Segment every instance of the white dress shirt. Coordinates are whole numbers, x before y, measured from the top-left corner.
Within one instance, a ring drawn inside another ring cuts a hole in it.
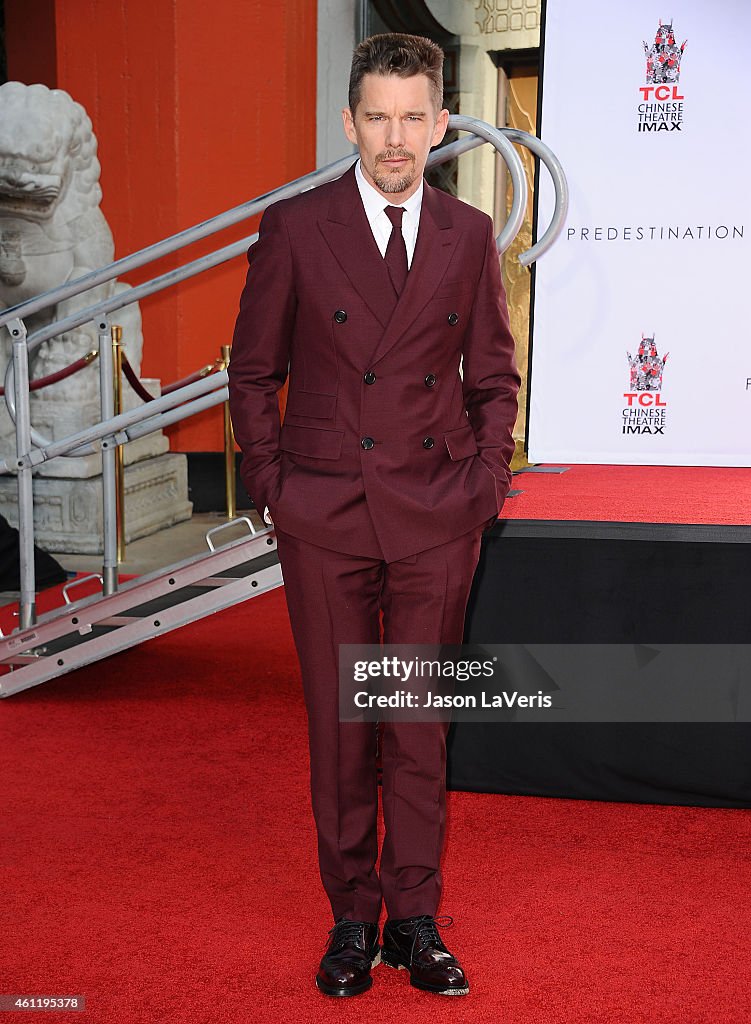
[[[411,267],[418,233],[423,193],[423,182],[422,177],[418,188],[404,203],[399,204],[391,203],[366,180],[361,168],[361,163],[358,158],[355,168],[355,177],[367,218],[380,253],[384,257],[393,226],[385,212],[386,206],[397,205],[404,208],[401,230],[404,238],[407,255],[408,268]],[[263,515],[264,522],[268,525],[274,525],[267,506]]]
[[[411,267],[418,232],[423,194],[423,182],[422,177],[418,188],[404,203],[392,203],[369,183],[362,172],[360,159],[355,165],[355,177],[367,218],[380,253],[384,257],[393,226],[385,212],[385,208],[390,205],[401,206],[405,211],[402,221],[402,232],[406,246],[408,267]]]

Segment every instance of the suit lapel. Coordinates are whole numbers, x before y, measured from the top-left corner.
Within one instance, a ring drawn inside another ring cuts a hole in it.
[[[388,325],[395,303],[395,293],[384,261],[373,236],[358,190],[353,167],[334,183],[337,187],[332,195],[327,218],[320,221],[319,226],[325,240],[346,276],[384,328]]]
[[[425,183],[416,247],[405,287],[387,324],[386,329],[369,362],[371,367],[384,356],[403,335],[430,301],[446,271],[458,239],[460,231],[453,226],[447,204],[443,200],[442,194]],[[388,284],[388,273],[381,258]]]
[[[448,207],[442,193],[425,183],[416,247],[405,287],[397,302],[385,262],[374,239],[358,190],[353,167],[335,183],[326,219],[319,220],[319,227],[326,242],[347,278],[385,330],[368,363],[372,366],[393,347],[430,301],[448,266],[460,233],[453,225]]]

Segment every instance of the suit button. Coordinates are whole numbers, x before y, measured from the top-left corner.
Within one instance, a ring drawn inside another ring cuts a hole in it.
[[[376,382],[376,377],[375,372],[369,371],[364,374],[364,381],[367,385],[371,385]]]
[[[459,317],[457,313],[453,312],[448,315],[448,322],[451,326],[458,324]]]
[[[361,447],[365,450],[369,450],[374,447],[375,443],[372,437],[367,436],[362,438],[361,443]]]
[[[346,311],[342,310],[337,310],[334,314],[334,319],[337,323],[342,324],[347,321],[347,315]]]
[[[436,376],[430,372],[425,378],[424,382],[427,387],[433,387],[436,382]]]
[[[422,443],[424,449],[432,449],[435,443],[433,437],[428,436],[424,439]]]

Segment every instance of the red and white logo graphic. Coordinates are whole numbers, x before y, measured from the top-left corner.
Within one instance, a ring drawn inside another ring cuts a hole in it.
[[[630,386],[632,391],[661,391],[664,367],[669,353],[660,358],[655,344],[654,335],[650,338],[642,334],[641,342],[636,356],[632,356],[628,351],[627,355],[630,369]]]
[[[648,337],[643,334],[636,356],[627,351],[628,362],[630,371],[629,390],[622,395],[626,404],[622,411],[622,434],[665,434],[667,403],[662,397],[664,368],[668,358],[668,353],[660,357],[655,342],[655,336]]]
[[[684,40],[679,48],[676,44],[672,23],[663,26],[661,19],[653,44],[643,43],[646,56],[646,84],[657,85],[667,83],[675,83],[679,82],[681,59],[688,40]]]
[[[660,21],[653,43],[642,42],[646,58],[646,84],[639,87],[641,101],[638,106],[637,131],[644,133],[682,131],[684,107],[684,96],[678,84],[681,70],[681,63],[687,40],[677,46],[672,23],[664,24]]]

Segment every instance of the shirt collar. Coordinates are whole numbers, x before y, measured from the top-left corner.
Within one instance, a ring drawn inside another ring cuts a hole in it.
[[[387,205],[396,205],[398,204],[389,204],[389,200],[370,184],[363,174],[361,167],[361,162],[358,158],[355,167],[355,176],[366,214],[370,220],[382,213]],[[404,202],[400,204],[412,218],[419,220],[424,188],[424,180],[422,176],[417,190]]]

